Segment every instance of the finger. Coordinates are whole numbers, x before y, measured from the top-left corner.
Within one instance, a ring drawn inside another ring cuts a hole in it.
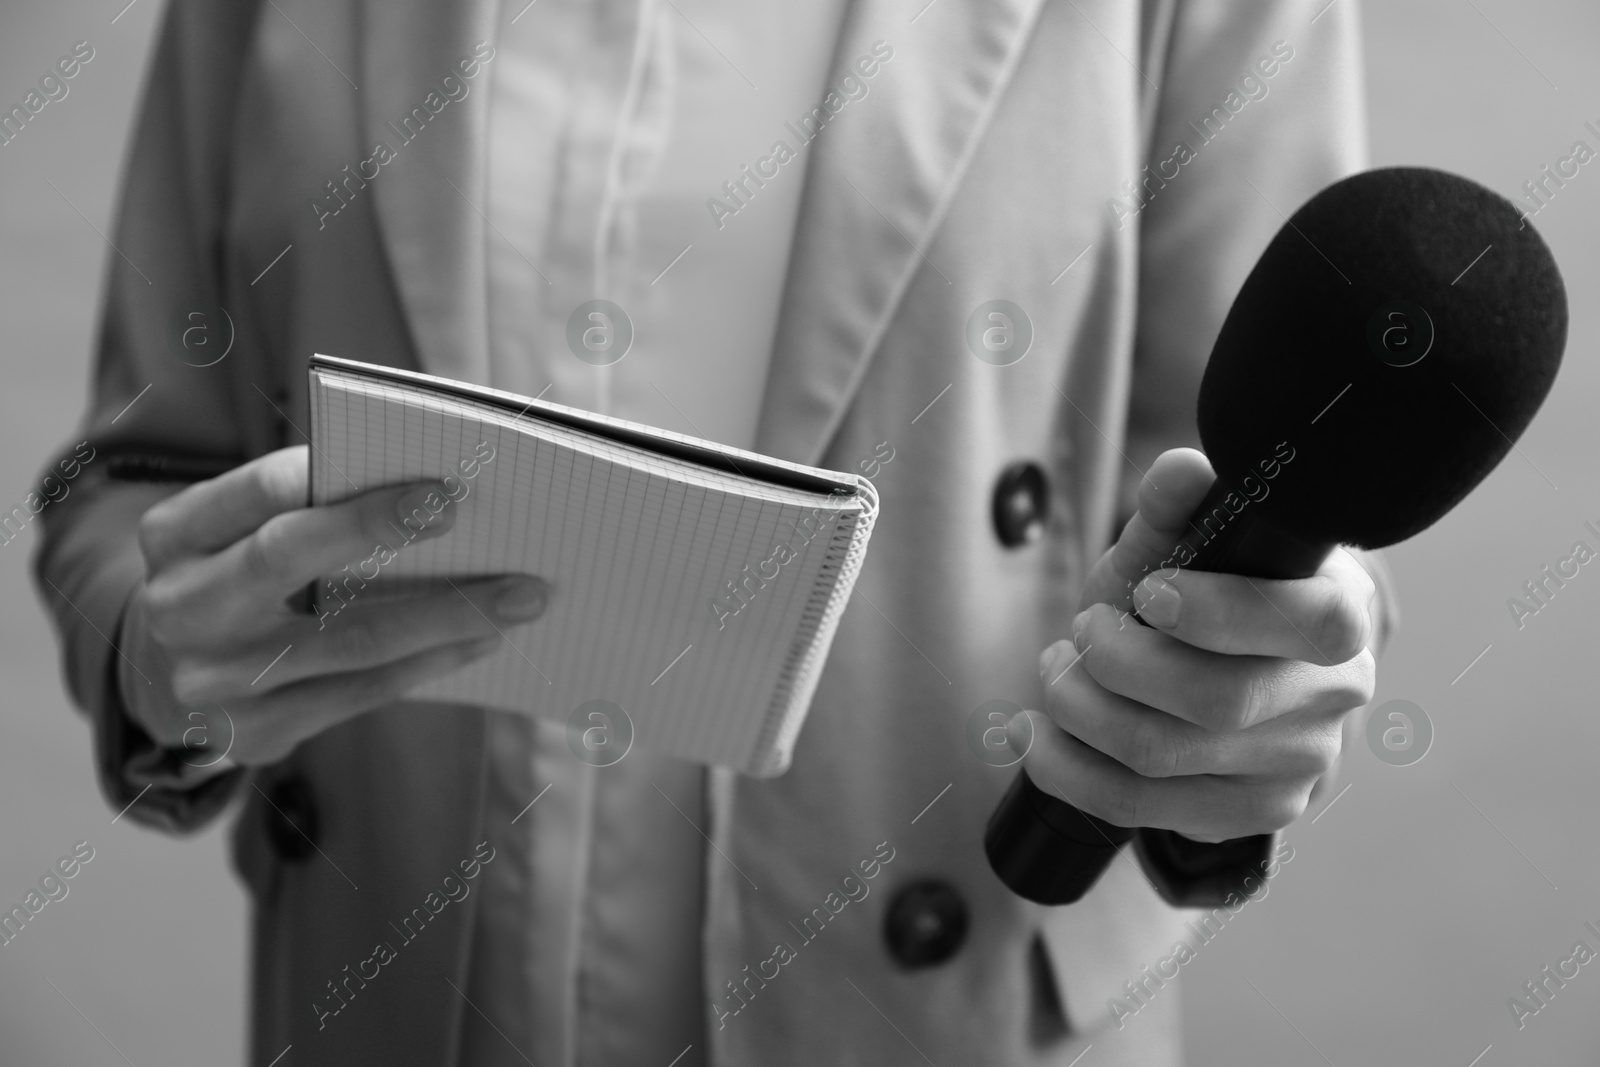
[[[1308,803],[1313,806],[1317,804],[1339,788],[1340,784],[1343,756],[1342,752],[1335,756],[1326,772],[1318,778],[1311,791]]]
[[[1135,590],[1134,599],[1140,618],[1154,627],[1193,646],[1220,653],[1274,656],[1330,665],[1346,662],[1368,647],[1374,631],[1375,584],[1364,568],[1347,552],[1337,548],[1311,578],[1272,581],[1195,570],[1148,574]]]
[[[445,583],[399,597],[359,602],[316,619],[298,616],[226,659],[180,662],[173,670],[173,688],[183,703],[225,703],[241,695],[259,695],[317,677],[380,666],[439,647],[474,640],[509,641],[503,630],[533,621],[544,612],[549,596],[548,584],[534,576],[514,575],[449,585]]]
[[[1218,733],[1242,730],[1292,711],[1311,714],[1338,714],[1363,705],[1371,699],[1375,675],[1374,658],[1366,649],[1345,663],[1327,667],[1295,660],[1253,655],[1225,655],[1197,648],[1162,632],[1127,621],[1108,605],[1094,605],[1074,619],[1075,643],[1082,649],[1083,667],[1103,688]]]
[[[1225,757],[1235,735],[1218,735],[1102,688],[1087,672],[1067,669],[1046,692],[1046,713],[1060,729],[1142,776],[1154,778],[1203,773],[1227,773],[1235,769]]]
[[[284,601],[307,583],[349,568],[335,593],[345,597],[360,590],[411,543],[440,536],[453,526],[454,510],[436,482],[383,488],[324,508],[299,508],[274,516],[244,538],[211,556],[175,563],[153,575],[148,586],[152,625],[175,647],[222,648],[275,632],[298,615]]]
[[[1215,481],[1215,472],[1205,455],[1193,448],[1176,448],[1163,453],[1155,460],[1139,487],[1137,514],[1149,531],[1147,544],[1159,550],[1169,547],[1188,531],[1190,518]]]
[[[352,605],[318,620],[297,620],[305,631],[304,654],[279,681],[280,686],[305,678],[383,665],[433,648],[469,640],[488,640],[501,647],[516,647],[506,630],[535,621],[545,612],[550,596],[549,584],[536,576],[512,575],[487,579],[442,583],[401,598]],[[292,657],[286,657],[284,666],[289,667]]]
[[[268,764],[283,759],[301,742],[368,711],[396,702],[420,685],[453,672],[501,648],[500,638],[443,646],[384,666],[308,680],[274,691],[244,707],[234,709],[233,717],[240,735],[233,754],[236,762],[248,765]]]
[[[1080,603],[1104,602],[1127,608],[1131,602],[1131,590],[1143,575],[1166,564],[1174,546],[1187,530],[1187,522],[1216,478],[1203,453],[1186,448],[1167,451],[1158,457],[1140,484],[1138,510],[1125,526],[1115,546],[1098,562],[1086,584]]]
[[[254,599],[264,595],[278,600],[314,580],[351,568],[343,580],[359,587],[378,576],[384,566],[413,543],[440,537],[454,526],[456,510],[440,482],[425,482],[381,488],[328,506],[295,509],[274,516],[239,541],[201,563],[198,571],[208,583],[236,589]]]
[[[1143,777],[1160,778],[1200,774],[1240,774],[1317,777],[1327,772],[1341,745],[1340,716],[1288,715],[1262,723],[1244,732],[1216,733],[1104,689],[1085,671],[1071,669],[1077,655],[1067,641],[1053,647],[1048,671],[1057,672],[1058,680],[1046,690],[1046,712],[1060,728]]]
[[[380,488],[323,508],[308,507],[307,448],[300,446],[276,451],[163,500],[146,513],[140,527],[141,545],[154,573],[182,558],[206,557],[236,548],[239,554],[229,560],[237,579],[239,573],[277,587],[288,577],[291,588],[367,555],[379,538],[408,540],[445,533],[454,516],[438,502],[450,499],[439,482],[422,482]],[[300,560],[298,569],[287,565]]]
[[[158,571],[177,559],[210,554],[234,543],[276,514],[308,506],[308,447],[295,446],[271,452],[212,479],[194,484],[154,505],[142,519],[139,532],[141,546],[153,572]]]
[[[1194,775],[1158,779],[1144,777],[1049,723],[1039,712],[1028,712],[1033,721],[1033,743],[1023,761],[1028,775],[1039,787],[1082,811],[1118,826],[1170,829],[1190,836],[1220,840],[1273,832],[1293,822],[1304,811],[1311,783],[1309,779],[1278,779],[1244,776]]]

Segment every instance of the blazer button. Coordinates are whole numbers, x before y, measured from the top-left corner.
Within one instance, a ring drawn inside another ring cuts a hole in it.
[[[289,862],[300,862],[311,854],[319,837],[319,819],[313,795],[306,780],[298,775],[291,775],[277,780],[264,791],[268,805],[262,809],[268,842],[280,858]]]
[[[969,923],[967,906],[958,891],[944,881],[924,880],[906,886],[897,892],[887,909],[884,934],[890,954],[904,969],[915,969],[936,966],[950,959],[964,942]]]
[[[1049,502],[1048,484],[1041,468],[1033,462],[1023,461],[1008,465],[1001,473],[995,487],[992,502],[992,517],[998,539],[1006,548],[1014,548],[1037,540],[1043,533]]]

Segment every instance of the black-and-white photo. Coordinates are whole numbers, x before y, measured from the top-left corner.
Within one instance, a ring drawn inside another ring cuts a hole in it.
[[[5,706],[0,712],[0,1064],[507,1067],[1201,1067],[1244,1064],[1490,1067],[1592,1063],[1600,1046],[1600,857],[1589,846],[1600,722],[1590,706],[1600,608],[1600,479],[1588,293],[1597,261],[1600,10],[1569,0],[743,0],[20,0],[0,13],[0,592]]]

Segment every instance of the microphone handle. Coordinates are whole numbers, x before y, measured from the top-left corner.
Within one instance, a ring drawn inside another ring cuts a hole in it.
[[[985,833],[985,849],[992,869],[1013,892],[1038,904],[1071,904],[1087,893],[1127,841],[1139,832],[1141,853],[1161,869],[1156,885],[1168,902],[1178,906],[1221,904],[1230,880],[1215,873],[1220,861],[1244,875],[1240,861],[1269,848],[1272,834],[1211,844],[1192,841],[1171,831],[1119,827],[1091,815],[1042,790],[1022,770],[992,815]],[[1336,545],[1308,540],[1278,526],[1263,514],[1259,501],[1270,495],[1270,481],[1251,479],[1267,491],[1253,499],[1219,477],[1189,520],[1189,530],[1168,559],[1185,569],[1221,572],[1271,579],[1311,577]]]

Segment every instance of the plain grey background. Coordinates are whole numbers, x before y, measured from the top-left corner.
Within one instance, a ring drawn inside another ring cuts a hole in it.
[[[1506,601],[1581,538],[1600,548],[1584,521],[1600,522],[1591,295],[1600,276],[1600,165],[1583,167],[1535,221],[1564,268],[1573,315],[1566,363],[1546,408],[1503,466],[1443,523],[1389,553],[1403,595],[1404,628],[1380,668],[1376,705],[1401,697],[1422,706],[1437,730],[1431,752],[1413,767],[1383,765],[1353,730],[1337,801],[1326,798],[1288,833],[1296,857],[1180,976],[1191,1064],[1494,1065],[1592,1063],[1600,1043],[1600,963],[1586,967],[1519,1033],[1505,1001],[1582,939],[1600,951],[1584,920],[1600,921],[1600,860],[1594,848],[1600,727],[1593,698],[1600,567],[1587,567],[1519,631]],[[0,1063],[217,1065],[239,1061],[243,1042],[246,906],[227,864],[222,827],[180,841],[113,819],[92,781],[87,728],[63,695],[53,640],[26,577],[33,530],[0,550],[0,904],[10,907],[78,840],[90,842],[96,856],[15,942],[0,948]],[[22,500],[51,451],[70,439],[83,403],[118,170],[161,5],[159,0],[59,0],[0,12],[0,101],[13,102],[79,39],[96,49],[64,100],[51,103],[0,156],[0,511]],[[1373,164],[1429,164],[1468,175],[1511,197],[1581,139],[1600,149],[1585,120],[1600,126],[1600,7],[1577,0],[1380,0],[1364,8]],[[1072,1005],[1080,1016],[1105,1012],[1105,1005]]]

